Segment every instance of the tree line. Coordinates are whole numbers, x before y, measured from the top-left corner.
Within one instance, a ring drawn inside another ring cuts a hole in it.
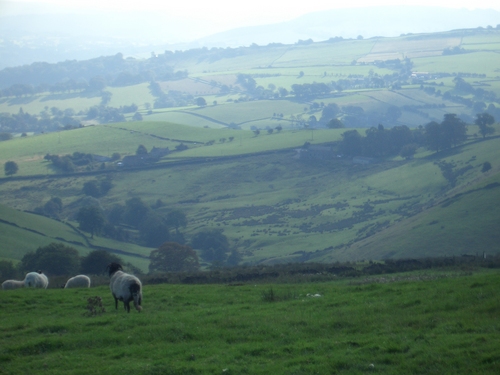
[[[443,119],[440,123],[433,121],[412,131],[406,126],[397,126],[387,129],[381,124],[366,130],[364,138],[357,130],[350,130],[343,133],[342,138],[338,145],[339,152],[348,156],[357,156],[378,157],[399,155],[406,158],[413,157],[418,147],[425,147],[430,150],[437,152],[455,147],[467,140],[467,124],[454,114],[445,114]],[[494,129],[491,125],[495,122],[494,117],[487,113],[477,114],[475,122],[483,138],[494,133]]]

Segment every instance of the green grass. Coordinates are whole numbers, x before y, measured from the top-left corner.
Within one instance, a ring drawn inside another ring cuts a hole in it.
[[[450,272],[441,273],[396,275],[344,282],[271,285],[267,284],[234,286],[216,285],[144,285],[143,312],[126,314],[121,307],[116,312],[107,286],[88,289],[15,290],[0,293],[4,307],[0,312],[3,333],[0,337],[0,359],[4,373],[75,374],[129,372],[139,374],[306,374],[315,373],[360,374],[364,373],[405,374],[453,373],[458,374],[497,374],[499,362],[497,339],[499,332],[497,321],[500,306],[497,296],[498,272],[460,275]],[[106,310],[102,315],[86,316],[87,298],[100,295]]]
[[[0,240],[3,244],[1,253],[2,259],[15,262],[20,261],[25,254],[29,252],[35,252],[38,247],[46,246],[54,242],[61,242],[78,250],[80,256],[86,256],[89,252],[99,248],[108,248],[115,249],[148,257],[152,249],[128,243],[123,243],[98,236],[91,240],[89,233],[79,232],[74,229],[79,224],[72,222],[72,227],[63,222],[58,221],[39,215],[19,211],[11,208],[4,205],[0,205],[0,217],[3,221],[0,224]],[[145,272],[147,272],[150,260],[129,255],[117,254],[126,262],[130,262]],[[90,247],[88,243],[94,246],[94,248]]]
[[[456,195],[480,189],[489,181],[495,182],[498,174],[498,137],[468,144],[437,156],[420,149],[413,161],[405,161],[398,157],[366,166],[356,165],[343,158],[328,162],[302,162],[295,159],[293,149],[308,141],[316,143],[338,139],[343,130],[284,131],[270,135],[227,129],[198,129],[195,133],[191,127],[151,122],[112,125],[108,131],[117,131],[134,138],[137,132],[194,140],[201,143],[185,151],[172,154],[163,160],[163,168],[109,174],[113,187],[106,196],[100,198],[101,205],[107,209],[132,197],[138,197],[151,206],[159,199],[166,205],[157,212],[164,215],[172,208],[182,209],[188,217],[188,226],[183,231],[188,239],[201,229],[222,229],[234,248],[241,252],[244,262],[286,262],[299,260],[378,259],[389,256],[406,257],[437,255],[456,255],[475,253],[482,247],[495,254],[500,250],[495,244],[494,228],[497,224],[495,207],[490,203],[498,200],[496,189],[479,194],[474,204],[463,199],[453,205],[458,211],[445,210],[436,217],[437,207],[445,200]],[[55,196],[62,198],[65,208],[63,217],[70,220],[79,206],[84,182],[100,177],[61,176],[50,180],[27,180],[5,179],[0,186],[1,202],[17,209],[32,210]],[[453,170],[458,173],[455,185],[446,180],[436,162],[446,162],[454,165]],[[180,166],[170,162],[195,157],[209,158],[223,156],[227,158]],[[141,248],[126,249],[123,243],[123,250],[147,255],[150,250]],[[485,161],[492,163],[493,169],[487,173],[480,172]],[[98,237],[96,245],[117,248],[122,245],[107,245]],[[9,236],[9,251],[14,251],[16,239]],[[413,221],[418,213],[422,224],[415,230]],[[217,140],[211,147],[202,144],[210,139]],[[233,141],[220,142],[220,138],[235,137]],[[445,225],[447,212],[454,219]],[[470,212],[469,216],[459,215],[460,210]],[[242,155],[262,151],[266,154]],[[426,225],[437,220],[440,225]],[[277,154],[271,150],[284,150]],[[141,260],[141,268],[147,265]],[[470,132],[478,131],[472,126]]]
[[[498,76],[497,68],[498,70],[498,53],[491,51],[484,52],[481,52],[466,54],[443,56],[417,58],[413,59],[415,71],[420,71],[434,73],[441,72],[460,73],[475,73],[479,72],[489,77],[494,77]]]

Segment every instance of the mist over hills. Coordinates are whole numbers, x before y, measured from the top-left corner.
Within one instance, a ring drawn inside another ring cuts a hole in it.
[[[67,60],[82,60],[121,52],[126,56],[149,57],[152,51],[177,50],[205,47],[232,47],[247,46],[252,44],[265,45],[272,43],[294,43],[300,40],[320,41],[339,36],[345,38],[384,36],[396,36],[409,33],[428,33],[455,29],[495,26],[500,23],[500,12],[493,10],[474,10],[416,6],[394,6],[340,9],[309,13],[290,21],[267,25],[237,28],[209,35],[213,28],[206,22],[174,18],[164,13],[142,12],[82,12],[76,13],[69,8],[32,6],[29,13],[10,2],[5,2],[0,18],[0,68],[23,65],[41,61],[52,63]]]
[[[270,25],[240,28],[202,38],[196,42],[209,46],[221,46],[225,43],[229,46],[248,45],[254,43],[261,45],[278,42],[287,44],[309,39],[316,41],[326,40],[332,37],[339,36],[346,38],[356,38],[360,35],[365,38],[380,36],[389,37],[412,33],[428,33],[452,30],[456,29],[495,26],[500,22],[500,12],[493,10],[474,10],[416,6],[386,6],[380,7],[337,9],[306,14],[291,21]]]

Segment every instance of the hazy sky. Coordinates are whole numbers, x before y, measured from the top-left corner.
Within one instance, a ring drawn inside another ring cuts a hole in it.
[[[426,0],[410,1],[378,0],[374,1],[360,0],[351,0],[341,4],[327,0],[290,1],[262,0],[239,1],[231,0],[176,0],[172,1],[156,0],[9,0],[18,3],[49,3],[68,8],[76,8],[88,10],[96,9],[118,11],[130,11],[153,10],[165,12],[170,16],[188,19],[196,19],[216,23],[220,29],[224,29],[242,26],[259,25],[279,22],[293,19],[303,14],[318,11],[343,7],[357,7],[383,5],[410,5],[433,6],[474,9],[493,9],[500,10],[500,0],[478,0],[474,1],[466,0]],[[0,0],[0,4],[6,1]]]

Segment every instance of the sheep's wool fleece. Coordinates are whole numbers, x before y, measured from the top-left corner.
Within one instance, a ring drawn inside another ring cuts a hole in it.
[[[70,278],[65,285],[65,288],[89,288],[91,284],[91,281],[89,277],[85,275],[77,275],[77,276]]]
[[[4,290],[8,290],[20,288],[24,286],[24,282],[23,281],[11,280],[7,280],[2,283],[2,289]]]
[[[110,282],[110,288],[113,294],[118,298],[127,299],[131,297],[129,287],[132,281],[134,281],[141,286],[142,291],[142,285],[140,281],[136,276],[125,273],[122,271],[116,271],[112,276]]]
[[[31,272],[27,274],[25,278],[24,283],[26,287],[45,288],[45,290],[48,286],[48,279],[46,275],[38,273],[39,272]]]

